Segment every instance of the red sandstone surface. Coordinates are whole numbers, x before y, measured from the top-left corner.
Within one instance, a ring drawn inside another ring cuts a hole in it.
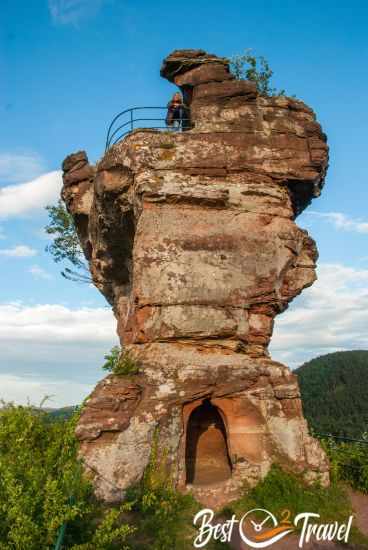
[[[244,482],[252,485],[265,476],[273,462],[303,474],[308,479],[328,483],[328,462],[318,442],[309,436],[302,410],[297,380],[287,367],[271,359],[267,349],[272,334],[274,318],[295,296],[314,282],[317,252],[314,240],[294,223],[296,217],[322,189],[328,161],[326,138],[312,110],[301,101],[287,97],[260,97],[253,82],[235,80],[229,72],[228,61],[200,50],[179,50],[165,58],[160,74],[180,87],[190,108],[192,128],[185,132],[135,130],[108,150],[97,166],[91,166],[84,151],[69,156],[63,163],[64,177],[63,198],[76,223],[78,234],[95,284],[113,307],[122,346],[131,353],[139,366],[139,374],[129,377],[109,375],[97,385],[83,410],[77,430],[82,456],[95,473],[96,494],[107,501],[121,500],[126,488],[140,479],[149,460],[155,432],[160,449],[164,449],[172,476],[178,489],[191,490],[204,503],[213,502],[219,506],[237,496]]]

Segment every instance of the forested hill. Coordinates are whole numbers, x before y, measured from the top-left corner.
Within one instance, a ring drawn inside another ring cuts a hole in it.
[[[368,351],[345,351],[332,353],[318,357],[304,364],[294,371],[298,376],[302,396],[304,413],[311,427],[318,432],[338,434],[356,437],[361,437],[364,432],[368,432]]]

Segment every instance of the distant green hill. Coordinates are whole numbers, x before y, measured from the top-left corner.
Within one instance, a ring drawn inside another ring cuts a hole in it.
[[[73,414],[76,408],[76,406],[68,406],[63,408],[55,409],[45,409],[48,414],[49,417],[54,420],[68,420]]]
[[[298,375],[303,404],[304,413],[311,427],[318,432],[338,434],[347,436],[360,437],[364,432],[368,432],[368,351],[345,351],[332,353],[318,357],[304,364],[293,372]]]

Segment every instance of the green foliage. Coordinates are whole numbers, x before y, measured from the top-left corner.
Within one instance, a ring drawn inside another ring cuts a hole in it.
[[[346,521],[351,512],[348,498],[343,488],[334,483],[329,488],[323,488],[316,484],[308,487],[298,476],[286,472],[274,465],[264,480],[259,483],[256,487],[245,493],[243,497],[226,509],[240,516],[252,508],[265,508],[280,517],[283,510],[289,509],[293,518],[298,513],[308,511],[315,511],[321,515],[321,522],[335,521]]]
[[[51,253],[55,262],[59,262],[65,259],[69,261],[76,267],[81,267],[84,265],[83,258],[83,253],[81,248],[72,216],[68,213],[62,200],[60,198],[57,204],[46,206],[46,209],[49,215],[49,223],[45,228],[46,233],[53,236],[54,239],[52,244],[48,246],[46,250]]]
[[[189,495],[183,495],[174,489],[173,484],[167,464],[167,452],[158,449],[157,437],[155,437],[149,464],[146,469],[142,483],[130,489],[127,496],[128,502],[132,503],[134,509],[137,514],[139,537],[134,539],[133,548],[149,548],[153,550],[184,550],[192,548],[193,533],[192,522],[195,512],[199,509],[193,498]]]
[[[129,545],[124,543],[121,547],[121,543],[125,542],[130,535],[135,532],[135,528],[127,524],[121,522],[121,517],[122,513],[130,512],[130,506],[126,504],[117,509],[112,509],[106,512],[101,522],[97,527],[91,538],[90,542],[71,546],[71,550],[106,550],[110,549],[123,550],[129,550]]]
[[[264,96],[276,96],[285,95],[285,90],[278,91],[272,87],[270,83],[273,73],[266,59],[262,56],[257,57],[250,54],[250,50],[246,50],[245,54],[239,54],[235,55],[230,58],[230,69],[235,78],[239,80],[245,79],[255,82],[259,93]]]
[[[302,398],[304,413],[311,427],[317,432],[334,434],[360,438],[362,433],[368,431],[368,402],[367,398],[368,374],[368,351],[347,351],[333,353],[318,357],[306,363],[294,371],[298,377]]]
[[[112,372],[114,371],[118,364],[120,355],[121,353],[121,348],[118,346],[114,346],[110,351],[109,353],[104,356],[105,362],[102,367],[105,370]]]
[[[175,490],[169,468],[167,451],[159,447],[156,433],[148,467],[140,484],[128,491],[126,502],[120,506],[109,508],[95,501],[90,483],[82,476],[82,466],[77,457],[77,443],[74,433],[79,411],[71,419],[62,421],[37,408],[6,405],[0,411],[0,550],[29,550],[52,549],[61,526],[67,524],[63,548],[71,550],[117,550],[150,548],[154,550],[191,550],[196,531],[192,525],[193,517],[200,507],[190,495],[183,495]],[[328,440],[323,442],[330,458],[333,482],[328,489],[315,485],[308,488],[299,477],[286,473],[274,465],[267,477],[254,488],[244,493],[241,499],[229,506],[225,512],[242,516],[249,508],[260,507],[272,511],[278,518],[284,509],[289,509],[293,515],[303,511],[316,510],[321,516],[321,522],[345,521],[351,512],[348,496],[339,481],[347,482],[357,489],[368,493],[368,455],[366,446],[353,444],[336,444]],[[228,547],[213,540],[206,548],[210,550]],[[359,541],[359,534],[355,529],[352,540]],[[360,535],[360,542],[366,542]]]
[[[84,261],[84,257],[74,222],[73,217],[68,213],[62,200],[60,198],[57,204],[46,206],[49,217],[49,223],[45,228],[46,233],[52,236],[53,240],[52,244],[46,247],[46,251],[50,253],[56,263],[67,261],[71,263],[73,267],[78,270],[82,270],[82,273],[66,267],[61,273],[66,279],[77,281],[90,282],[90,277],[86,275],[88,270]]]
[[[111,349],[110,353],[104,356],[105,362],[102,368],[116,375],[123,376],[129,376],[137,374],[139,372],[139,368],[136,361],[129,352],[123,352],[119,346],[115,346]]]
[[[9,404],[0,412],[0,504],[0,540],[9,542],[9,546],[2,544],[1,548],[10,548],[12,543],[16,548],[37,549],[52,543],[58,528],[63,522],[73,520],[79,514],[79,504],[89,490],[82,480],[79,464],[70,461],[73,446],[71,428],[65,429],[60,423],[46,423],[44,413],[29,407],[15,407]],[[68,506],[68,497],[73,489],[77,501],[73,506]]]
[[[65,407],[51,410],[45,409],[48,414],[49,419],[52,420],[67,420],[71,418],[75,412],[77,407],[73,406],[67,406],[69,407]]]
[[[345,487],[334,480],[328,488],[324,488],[317,484],[308,487],[299,476],[287,473],[277,466],[273,466],[264,480],[259,483],[256,487],[248,491],[238,500],[225,508],[224,513],[229,516],[233,514],[242,517],[246,511],[256,508],[263,508],[273,513],[277,518],[281,518],[284,510],[290,510],[292,518],[299,513],[306,512],[317,512],[320,516],[319,523],[331,523],[335,521],[345,523],[353,512],[348,494]],[[359,544],[359,548],[368,548],[368,539],[353,525],[350,542]]]
[[[330,459],[331,475],[334,480],[347,482],[351,487],[364,493],[368,493],[368,439],[366,445],[357,443],[338,443],[331,438],[323,440],[323,445]]]
[[[61,526],[67,522],[66,536],[64,542],[66,548],[81,549],[108,550],[121,547],[132,530],[129,526],[120,524],[119,517],[124,510],[105,510],[93,499],[91,485],[82,474],[82,467],[77,458],[77,443],[74,433],[78,412],[67,422],[51,421],[47,413],[30,406],[25,407],[8,404],[0,410],[0,550],[36,550],[52,548]]]

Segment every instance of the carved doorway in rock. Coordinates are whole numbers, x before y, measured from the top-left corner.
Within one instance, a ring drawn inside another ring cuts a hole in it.
[[[217,407],[213,406],[209,400],[205,400],[202,404],[192,411],[187,424],[186,441],[186,484],[205,485],[223,481],[231,477],[231,466],[228,449],[226,431],[225,426]]]

